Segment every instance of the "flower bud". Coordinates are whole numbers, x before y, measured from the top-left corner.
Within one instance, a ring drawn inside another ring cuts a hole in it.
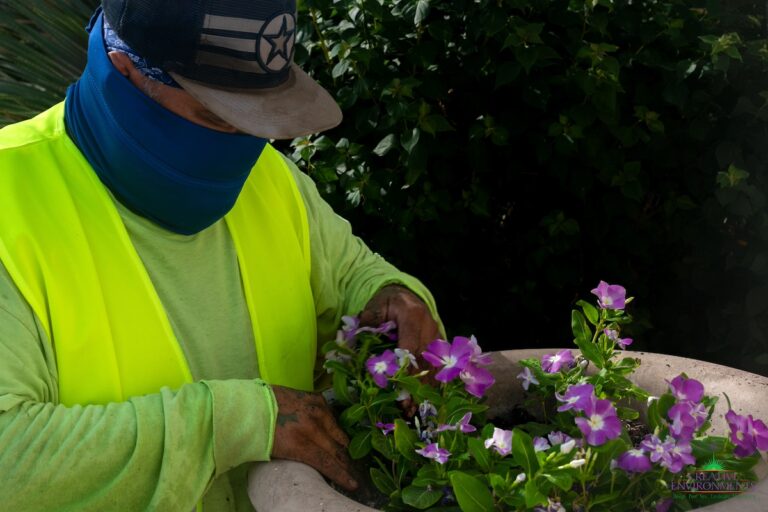
[[[515,483],[521,483],[525,481],[526,479],[526,474],[524,473],[519,473],[516,478],[515,481]]]
[[[586,464],[586,459],[576,459],[571,461],[568,465],[572,468],[578,468]]]
[[[560,453],[565,454],[567,454],[571,452],[575,446],[576,442],[574,439],[572,439],[560,445]]]

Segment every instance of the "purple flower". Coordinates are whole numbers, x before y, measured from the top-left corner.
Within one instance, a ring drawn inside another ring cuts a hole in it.
[[[467,364],[467,366],[458,374],[465,385],[465,390],[472,395],[479,398],[483,397],[487,389],[494,384],[495,379],[489,371],[471,364]]]
[[[690,440],[695,432],[705,423],[708,414],[706,408],[703,404],[686,401],[682,401],[672,406],[668,412],[668,416],[672,421],[670,428],[670,432],[675,439],[680,440]]]
[[[594,395],[594,386],[591,384],[578,384],[569,387],[564,395],[555,393],[557,400],[565,403],[557,408],[558,412],[563,412],[567,410],[573,409],[576,411],[584,411],[589,405]]]
[[[631,338],[620,338],[617,342],[617,343],[622,350],[626,350],[627,347],[633,343],[633,339]]]
[[[489,366],[492,362],[492,355],[485,353],[483,353],[477,341],[476,337],[473,334],[469,339],[469,345],[472,349],[472,354],[470,358],[470,362],[475,365],[482,366]]]
[[[574,362],[573,352],[569,349],[565,349],[560,351],[553,355],[547,354],[544,355],[541,362],[543,370],[548,373],[556,373],[563,367],[572,365]]]
[[[689,379],[681,375],[668,382],[670,389],[675,398],[680,401],[691,401],[696,403],[700,402],[703,396],[704,390],[702,383],[694,379]]]
[[[437,410],[433,404],[427,400],[425,400],[419,405],[418,409],[419,415],[422,421],[426,422],[429,417],[437,416]]]
[[[342,320],[343,324],[341,331],[343,338],[348,343],[352,342],[355,338],[357,331],[359,327],[359,318],[354,316],[342,316]]]
[[[696,463],[695,458],[691,455],[692,449],[690,443],[683,440],[677,442],[669,435],[663,443],[656,435],[648,434],[641,443],[641,447],[649,451],[651,462],[657,463],[666,468],[672,473],[679,473],[685,466]]]
[[[522,385],[526,392],[529,388],[530,384],[534,384],[539,385],[539,381],[535,377],[533,373],[529,367],[525,367],[521,373],[517,375],[517,378],[522,380]]]
[[[450,431],[454,431],[458,430],[463,433],[470,433],[476,431],[476,428],[469,423],[471,419],[473,413],[468,412],[461,418],[457,424],[453,425],[445,424],[438,426],[436,432]]]
[[[678,441],[670,452],[670,458],[669,462],[662,461],[661,465],[668,468],[671,473],[679,473],[685,466],[695,464],[696,460],[692,453],[692,447],[688,441]]]
[[[668,511],[673,503],[673,499],[671,498],[664,498],[656,503],[655,510],[655,512],[668,512]]]
[[[546,438],[540,437],[535,437],[533,440],[534,451],[538,452],[539,451],[543,451],[547,450],[551,447],[549,443]]]
[[[510,430],[505,430],[497,428],[494,428],[493,436],[485,440],[484,444],[486,449],[492,448],[502,456],[508,455],[511,451],[511,445],[513,432]]]
[[[652,466],[650,461],[644,450],[640,449],[630,449],[617,458],[617,466],[627,472],[643,473],[651,470]]]
[[[641,447],[648,451],[650,455],[650,459],[654,464],[668,457],[668,455],[674,446],[674,440],[668,436],[667,441],[663,442],[655,435],[651,434],[647,434],[641,443]]]
[[[554,446],[568,442],[573,440],[572,437],[559,431],[553,431],[546,436],[553,447]]]
[[[566,509],[562,505],[557,499],[553,500],[552,498],[548,498],[548,503],[546,508],[539,506],[534,509],[534,512],[566,512]]]
[[[461,372],[467,365],[473,352],[469,339],[462,337],[455,337],[452,343],[439,339],[432,342],[428,345],[426,351],[422,354],[423,358],[427,361],[434,367],[441,367],[442,369],[435,375],[435,379],[441,382],[448,382],[459,376]]]
[[[441,464],[446,463],[448,459],[451,454],[448,450],[439,448],[438,443],[430,443],[422,449],[415,450],[417,454],[421,455],[426,458],[434,460]]]
[[[376,422],[376,427],[382,430],[382,432],[385,436],[394,431],[395,427],[395,424],[391,423]]]
[[[598,297],[598,303],[601,308],[606,309],[620,310],[625,308],[626,302],[626,291],[624,287],[617,285],[610,285],[604,281],[601,280],[597,287],[590,292]]]
[[[589,444],[596,446],[604,444],[608,440],[613,439],[619,436],[622,430],[622,425],[617,415],[617,411],[609,400],[597,399],[593,397],[586,408],[584,409],[585,417],[579,417],[574,420]]]
[[[393,376],[400,368],[398,364],[397,357],[391,350],[387,350],[378,356],[373,356],[368,359],[366,363],[366,367],[378,387],[385,388],[387,385],[388,381],[387,377]]]
[[[725,416],[731,430],[730,440],[737,446],[734,450],[734,454],[739,457],[745,457],[754,453],[756,449],[763,450],[768,450],[768,429],[762,421],[758,419],[753,419],[752,415],[744,416],[739,415],[730,409]]]

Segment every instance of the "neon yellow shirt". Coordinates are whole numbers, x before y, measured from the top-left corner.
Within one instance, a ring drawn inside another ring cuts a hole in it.
[[[250,321],[242,291],[234,247],[223,220],[193,237],[170,233],[118,204],[120,215],[162,301],[196,381],[174,392],[165,391],[116,404],[68,408],[50,402],[57,384],[55,357],[41,325],[0,265],[0,485],[0,509],[18,511],[191,511],[204,493],[205,512],[253,510],[245,492],[246,472],[250,462],[268,460],[271,449],[275,403],[270,389],[259,380]],[[309,215],[313,286],[319,343],[332,338],[342,315],[358,313],[376,290],[389,283],[402,283],[418,293],[435,313],[433,298],[421,283],[391,266],[353,235],[347,222],[333,213],[310,179],[289,162]]]

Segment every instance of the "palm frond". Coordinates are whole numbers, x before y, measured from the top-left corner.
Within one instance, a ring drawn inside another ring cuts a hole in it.
[[[44,110],[62,99],[68,85],[78,78],[86,61],[87,35],[83,28],[99,2],[98,0],[0,0],[0,126],[28,118]]]

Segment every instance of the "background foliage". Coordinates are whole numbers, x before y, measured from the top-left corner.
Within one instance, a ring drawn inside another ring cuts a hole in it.
[[[297,61],[335,94],[345,113],[345,123],[326,134],[286,143],[282,147],[315,179],[326,198],[380,254],[424,280],[434,291],[451,334],[476,333],[484,347],[565,346],[570,342],[568,309],[601,279],[622,284],[637,298],[634,307],[636,348],[707,359],[768,374],[768,217],[766,208],[768,96],[764,4],[752,1],[658,0],[305,0],[300,7]],[[57,101],[83,66],[85,41],[82,27],[96,2],[89,0],[0,1],[0,118],[5,123],[24,118]]]
[[[449,327],[455,334],[474,332],[486,347],[563,346],[570,340],[567,311],[572,302],[603,279],[625,285],[637,299],[635,306],[637,347],[713,360],[766,373],[768,366],[768,230],[765,199],[768,152],[764,4],[753,2],[562,0],[306,0],[300,21],[305,49],[296,58],[334,91],[347,116],[341,127],[323,136],[294,141],[294,157],[318,182],[332,203],[376,249],[403,268],[423,278],[435,292]]]

